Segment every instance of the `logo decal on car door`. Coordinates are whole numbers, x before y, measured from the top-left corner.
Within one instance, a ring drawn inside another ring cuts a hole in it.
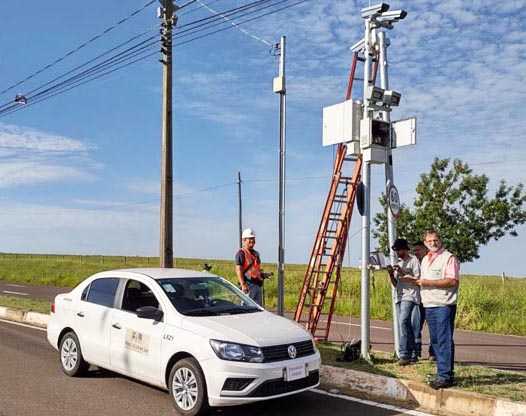
[[[143,334],[129,329],[127,329],[126,336],[125,344],[125,348],[141,353],[148,354],[149,352],[149,336]]]

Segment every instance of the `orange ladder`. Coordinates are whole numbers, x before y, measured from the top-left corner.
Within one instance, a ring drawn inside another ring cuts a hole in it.
[[[337,150],[329,192],[316,237],[294,317],[295,321],[304,326],[317,340],[328,340],[335,303],[353,210],[361,177],[362,156],[346,156],[347,146],[339,143]],[[351,69],[347,91],[346,100],[350,99],[358,61],[366,61],[355,52]],[[354,172],[351,177],[342,175],[343,166],[346,161],[355,162]],[[376,58],[373,73],[372,86],[376,77],[378,61]]]

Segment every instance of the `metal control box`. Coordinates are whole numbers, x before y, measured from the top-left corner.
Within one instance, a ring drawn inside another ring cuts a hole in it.
[[[354,143],[358,144],[360,139],[360,121],[363,116],[363,109],[361,100],[348,100],[341,103],[323,108],[323,127],[322,142],[323,146],[327,146],[342,143],[349,143],[349,150],[359,150],[359,145],[354,147]]]

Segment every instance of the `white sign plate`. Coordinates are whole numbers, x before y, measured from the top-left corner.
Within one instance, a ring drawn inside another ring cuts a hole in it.
[[[306,367],[304,363],[303,364],[299,364],[294,366],[288,366],[286,369],[286,381],[292,381],[306,377]]]
[[[397,188],[393,185],[389,185],[389,186],[387,190],[387,198],[389,207],[393,216],[396,218],[399,216],[401,207],[399,195]]]

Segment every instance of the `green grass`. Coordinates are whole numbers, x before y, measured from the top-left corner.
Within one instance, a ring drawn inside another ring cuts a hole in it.
[[[30,311],[41,313],[49,313],[50,309],[50,303],[46,301],[34,299],[19,298],[10,296],[0,296],[0,305],[5,307]]]
[[[462,329],[526,336],[526,279],[508,279],[503,283],[499,277],[461,275],[461,282],[456,327]],[[93,273],[105,270],[138,267],[157,267],[159,258],[112,256],[79,256],[0,254],[0,279],[39,285],[74,286]],[[339,315],[356,317],[360,315],[360,270],[352,268],[344,268],[336,300],[335,313]],[[383,272],[377,272],[371,277],[370,319],[391,320],[391,290],[387,275]],[[285,268],[285,293],[284,304],[286,310],[294,310],[296,306],[306,270],[306,265],[287,264]],[[214,265],[211,272],[222,276],[236,283],[233,260],[175,259],[176,267],[198,270],[202,269],[201,264],[206,263]],[[268,263],[262,265],[266,272],[274,272],[275,276],[265,282],[265,307],[272,308],[277,306],[277,274],[276,265]]]
[[[526,401],[526,375],[524,374],[478,366],[468,366],[455,364],[456,388],[513,401]],[[345,368],[423,383],[428,382],[428,376],[436,374],[436,364],[424,360],[416,364],[402,367],[397,365],[392,355],[379,352],[372,352],[372,363],[361,359],[351,362],[340,362],[335,359],[341,355],[339,345],[327,344],[318,346],[322,357],[322,364]]]

